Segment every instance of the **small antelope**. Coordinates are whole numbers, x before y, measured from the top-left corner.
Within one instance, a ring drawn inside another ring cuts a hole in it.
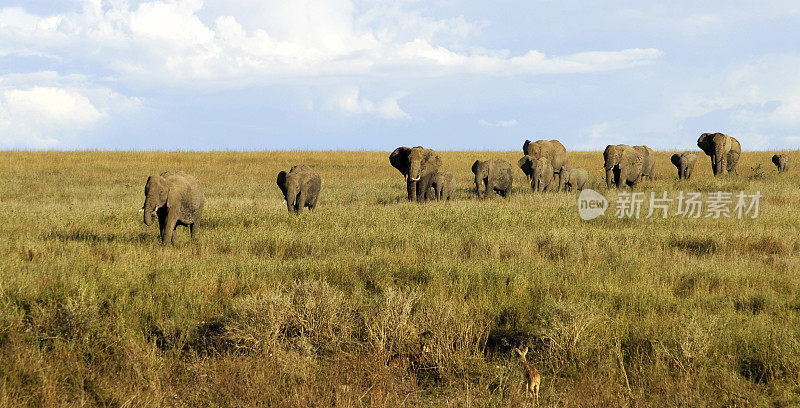
[[[538,371],[534,366],[527,362],[526,357],[528,350],[529,350],[527,346],[523,351],[518,348],[514,350],[520,355],[523,364],[525,368],[526,386],[525,392],[527,397],[529,392],[533,394],[537,406],[539,405],[538,400],[538,395],[541,377]]]

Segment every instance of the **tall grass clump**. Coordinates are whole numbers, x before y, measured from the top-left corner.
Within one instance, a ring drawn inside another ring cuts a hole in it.
[[[713,178],[707,157],[702,156],[690,180],[677,180],[667,152],[657,153],[656,177],[638,187],[643,192],[761,192],[759,218],[615,218],[612,212],[587,223],[577,215],[576,194],[534,194],[518,169],[510,199],[475,200],[471,166],[475,159],[500,158],[516,164],[521,152],[441,152],[444,169],[455,174],[458,184],[453,202],[406,203],[404,181],[382,152],[2,152],[0,172],[0,406],[526,406],[522,365],[512,349],[529,346],[528,360],[542,373],[541,401],[545,406],[795,406],[800,404],[800,284],[796,214],[800,204],[800,176],[792,171],[778,176],[767,152],[743,152],[738,175]],[[168,169],[194,174],[203,184],[207,200],[197,239],[192,241],[181,227],[176,248],[161,248],[156,227],[144,227],[139,214],[146,176]],[[324,179],[317,211],[288,214],[275,181],[276,173],[301,162],[313,166]],[[606,191],[600,152],[570,152],[571,163],[590,171],[589,186],[615,202],[617,191]]]

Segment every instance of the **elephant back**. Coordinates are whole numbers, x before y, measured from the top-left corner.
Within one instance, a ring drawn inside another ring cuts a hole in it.
[[[567,154],[566,149],[560,141],[556,140],[539,140],[532,143],[528,139],[523,146],[523,152],[529,156],[536,160],[543,156],[549,160],[556,171],[560,171],[561,167],[567,164]]]

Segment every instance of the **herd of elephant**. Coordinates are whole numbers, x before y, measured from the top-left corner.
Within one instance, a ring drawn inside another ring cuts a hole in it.
[[[182,172],[166,172],[148,178],[145,188],[145,201],[141,211],[145,225],[151,225],[155,214],[158,218],[162,245],[175,244],[175,229],[181,225],[189,227],[192,239],[196,234],[196,226],[202,215],[205,199],[200,183],[192,176]],[[529,180],[534,191],[581,191],[588,181],[589,175],[585,168],[569,166],[566,148],[557,140],[531,142],[527,139],[522,146],[524,155],[517,163]],[[399,147],[390,154],[389,161],[406,179],[408,201],[451,200],[457,181],[451,173],[440,171],[442,160],[434,150],[419,147]],[[654,177],[655,152],[646,146],[609,145],[603,152],[607,186],[634,188],[641,179]],[[277,184],[283,194],[289,212],[300,212],[304,207],[313,210],[317,203],[321,187],[321,176],[309,165],[296,165],[289,172],[281,171],[277,177]],[[482,187],[484,197],[490,197],[496,193],[507,198],[511,192],[513,177],[512,165],[504,160],[493,159],[484,161],[476,160],[472,166],[476,195],[480,197]],[[703,133],[697,143],[703,152],[711,158],[713,174],[717,176],[727,173],[735,173],[741,152],[740,143],[734,138],[721,133]],[[690,178],[697,160],[696,153],[686,152],[671,157],[681,180]],[[789,155],[777,154],[771,159],[781,173],[787,171],[790,163]]]

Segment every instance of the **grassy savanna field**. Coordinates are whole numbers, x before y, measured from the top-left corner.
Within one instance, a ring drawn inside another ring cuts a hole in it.
[[[442,152],[443,167],[459,180],[455,202],[418,204],[405,202],[405,182],[383,152],[142,153],[122,152],[3,152],[0,157],[0,406],[517,406],[530,403],[523,393],[523,371],[512,346],[529,345],[528,359],[542,372],[541,406],[797,406],[800,402],[800,272],[798,225],[800,170],[778,176],[767,152],[743,152],[738,175],[713,179],[708,158],[701,153],[692,180],[679,182],[667,152],[658,152],[657,179],[640,185],[641,191],[762,191],[758,219],[616,219],[613,214],[588,222],[577,217],[576,194],[533,194],[515,164],[521,152]],[[178,247],[161,249],[157,226],[145,227],[139,214],[147,175],[177,169],[195,175],[204,186],[206,206],[197,241],[189,242],[187,229],[180,226]],[[324,179],[317,211],[289,215],[275,181],[277,173],[299,163],[311,164]],[[477,158],[503,158],[516,166],[511,199],[475,200],[470,166]],[[616,190],[606,192],[600,152],[570,152],[571,163],[590,170],[590,186],[615,200]]]

